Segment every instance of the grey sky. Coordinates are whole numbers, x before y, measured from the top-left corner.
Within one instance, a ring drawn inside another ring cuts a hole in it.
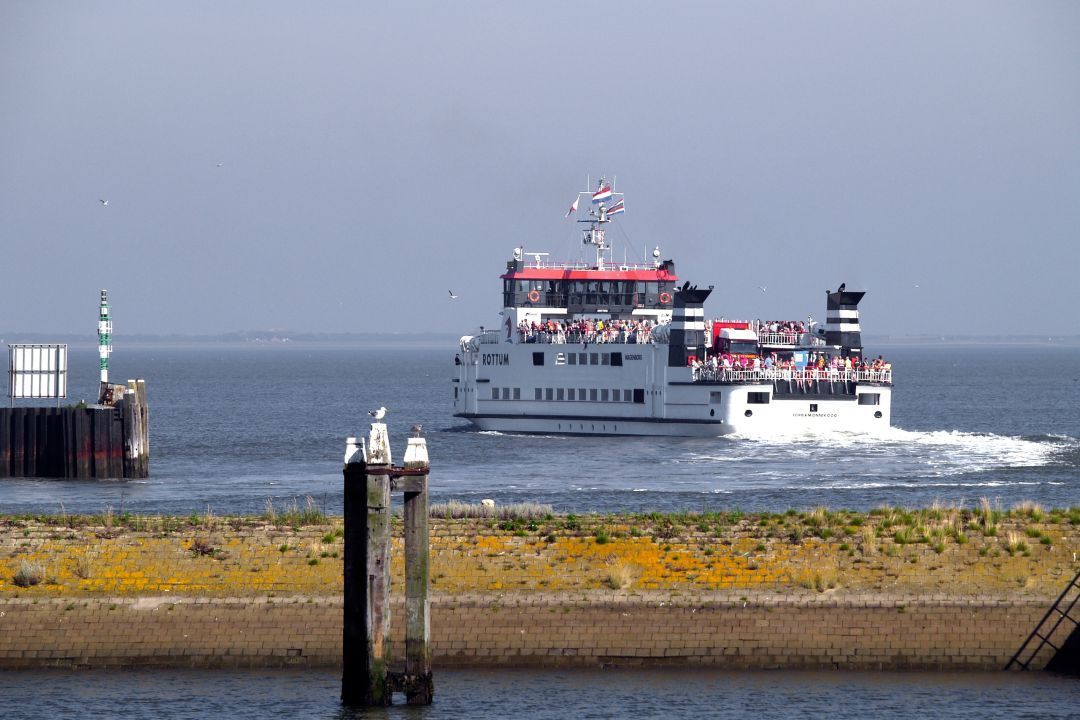
[[[501,273],[514,245],[576,258],[582,253],[577,226],[562,216],[589,173],[616,175],[628,208],[614,237],[630,239],[630,259],[658,243],[685,280],[718,286],[706,309],[712,316],[776,318],[823,314],[826,287],[865,287],[864,330],[873,333],[1080,333],[1080,248],[1080,2],[903,2],[513,3],[281,3],[11,2],[0,3],[0,281],[4,290],[3,332],[93,332],[97,289],[110,288],[118,339],[125,333],[194,333],[273,328],[301,331],[467,331],[497,321]]]

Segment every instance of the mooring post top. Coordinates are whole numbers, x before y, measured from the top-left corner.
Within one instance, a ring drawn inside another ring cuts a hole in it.
[[[358,464],[362,464],[366,462],[366,451],[363,440],[355,437],[346,437],[346,446],[344,460],[344,465]]]
[[[426,468],[430,465],[426,443],[426,439],[422,437],[410,437],[408,441],[404,456],[404,467],[407,469],[417,469]]]
[[[374,465],[392,465],[392,455],[386,423],[376,421],[371,423],[367,446],[366,463]]]

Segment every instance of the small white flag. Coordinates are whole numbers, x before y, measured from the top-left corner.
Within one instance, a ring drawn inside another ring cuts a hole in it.
[[[580,197],[580,194],[573,202],[570,208],[565,216],[567,218],[577,210]]]

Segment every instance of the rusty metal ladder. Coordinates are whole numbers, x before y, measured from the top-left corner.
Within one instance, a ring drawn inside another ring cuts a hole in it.
[[[1080,601],[1080,591],[1069,600],[1069,594],[1074,590],[1080,590],[1080,571],[1076,576],[1072,579],[1055,602],[1047,611],[1036,627],[1006,665],[1004,670],[1028,670],[1031,664],[1046,645],[1058,652],[1061,648],[1051,640],[1063,622],[1068,621],[1074,626],[1080,625],[1080,610],[1076,607]],[[1032,646],[1035,648],[1024,659],[1026,651]]]

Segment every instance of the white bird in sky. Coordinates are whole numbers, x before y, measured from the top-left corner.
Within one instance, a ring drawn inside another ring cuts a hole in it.
[[[767,286],[758,286],[760,290],[764,293],[766,293],[767,289]]]
[[[99,199],[100,204],[104,207],[107,207],[109,203],[109,200],[105,199]]]
[[[216,164],[217,169],[218,168],[222,168],[224,165],[223,161]]]
[[[381,420],[385,417],[387,412],[387,408],[383,406],[375,410],[371,410],[367,413],[376,420]]]
[[[459,296],[458,295],[453,293],[452,290],[448,290],[449,295],[449,299],[453,300],[458,298]]]

